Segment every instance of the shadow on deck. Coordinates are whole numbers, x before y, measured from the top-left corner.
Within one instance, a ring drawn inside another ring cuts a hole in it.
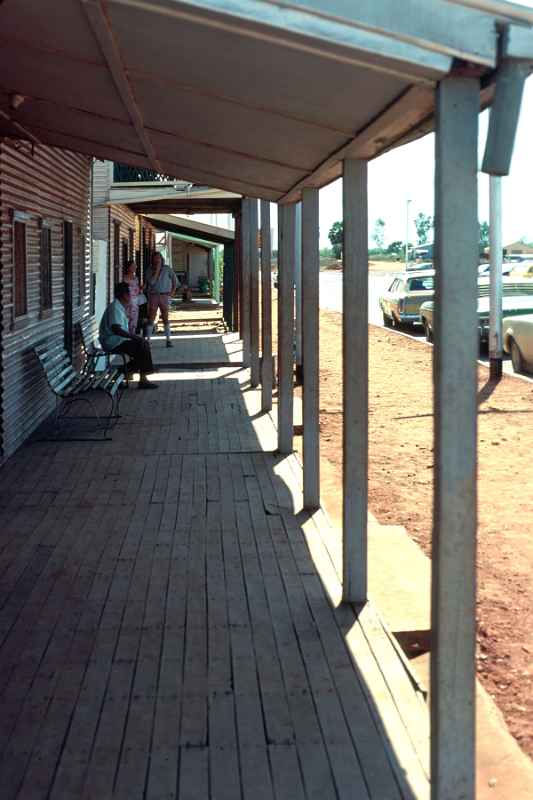
[[[1,471],[0,498],[4,523],[0,537],[1,599],[0,625],[1,783],[3,800],[35,798],[144,798],[290,800],[301,798],[381,800],[428,797],[426,708],[386,630],[370,605],[359,611],[339,603],[338,542],[322,510],[310,516],[301,511],[301,468],[295,456],[281,457],[274,452],[276,436],[271,417],[259,413],[258,391],[244,391],[246,371],[229,369],[160,373],[158,392],[126,391],[111,443],[38,442],[23,447]]]

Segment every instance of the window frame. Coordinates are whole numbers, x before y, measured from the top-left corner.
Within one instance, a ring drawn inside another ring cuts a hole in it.
[[[28,317],[28,276],[27,272],[28,264],[28,237],[27,224],[31,217],[28,213],[14,210],[12,212],[12,288],[12,327],[23,325]],[[19,280],[17,273],[17,233],[20,225],[23,232],[23,252],[24,262],[23,269],[24,283],[23,287],[24,301],[24,310],[17,313],[18,304],[17,299]]]

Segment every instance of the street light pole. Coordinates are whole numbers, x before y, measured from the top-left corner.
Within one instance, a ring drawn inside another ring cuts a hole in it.
[[[408,263],[409,257],[408,259],[409,249],[409,206],[412,201],[408,198],[406,201],[406,230],[405,253],[405,269],[407,269]]]

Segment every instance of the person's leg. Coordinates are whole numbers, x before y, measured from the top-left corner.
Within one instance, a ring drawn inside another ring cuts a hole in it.
[[[163,322],[166,339],[166,347],[173,347],[170,336],[169,313],[169,295],[160,295],[159,305],[161,316]]]
[[[133,371],[140,373],[140,388],[148,386],[158,386],[155,384],[151,384],[147,379],[147,375],[154,372],[154,367],[151,354],[151,349],[148,341],[141,339],[134,339],[125,341],[112,351],[114,353],[127,354],[132,360],[131,364]]]
[[[146,328],[146,335],[148,340],[153,333],[154,323],[157,313],[159,305],[159,294],[151,293],[148,298],[148,320]]]

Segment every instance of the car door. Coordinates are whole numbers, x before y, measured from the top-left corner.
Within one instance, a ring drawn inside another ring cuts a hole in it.
[[[395,278],[392,282],[387,290],[383,294],[380,299],[380,305],[382,310],[385,315],[390,316],[390,306],[392,294],[397,283],[398,279]]]
[[[533,365],[533,319],[532,321],[525,319],[518,323],[517,341],[523,356],[529,365]]]

